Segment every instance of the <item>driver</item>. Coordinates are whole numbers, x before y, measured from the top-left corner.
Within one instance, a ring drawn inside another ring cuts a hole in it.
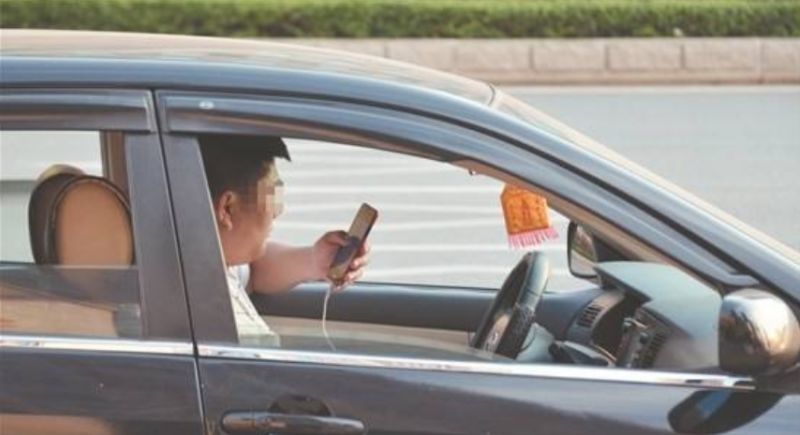
[[[227,135],[202,135],[199,139],[221,245],[235,322],[241,344],[279,346],[279,338],[259,315],[249,298],[248,293],[272,294],[286,292],[303,282],[327,279],[327,272],[339,247],[346,244],[347,233],[341,230],[325,232],[312,246],[294,247],[268,240],[274,221],[283,211],[282,194],[283,186],[274,161],[275,157],[290,159],[285,145],[279,137]],[[334,288],[340,290],[360,278],[368,261],[369,245],[365,243],[351,264],[342,282]]]

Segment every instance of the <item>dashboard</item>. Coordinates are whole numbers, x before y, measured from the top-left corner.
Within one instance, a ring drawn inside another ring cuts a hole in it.
[[[602,288],[586,292],[582,295],[564,295],[562,299],[574,299],[569,303],[572,307],[569,323],[554,321],[553,316],[543,316],[541,323],[550,329],[549,323],[554,325],[556,340],[562,340],[558,346],[590,355],[582,361],[598,361],[621,367],[696,370],[710,369],[718,366],[717,341],[717,320],[721,299],[719,293],[682,271],[670,266],[648,263],[626,261],[601,263],[596,266]],[[550,301],[548,305],[563,314],[568,302]],[[541,312],[551,311],[546,306]]]

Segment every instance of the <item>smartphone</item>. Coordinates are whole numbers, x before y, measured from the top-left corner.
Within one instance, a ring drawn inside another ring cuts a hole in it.
[[[342,282],[352,261],[366,239],[370,231],[378,216],[377,210],[364,202],[359,209],[349,229],[347,238],[346,245],[340,247],[335,256],[327,275],[330,280],[337,284]]]

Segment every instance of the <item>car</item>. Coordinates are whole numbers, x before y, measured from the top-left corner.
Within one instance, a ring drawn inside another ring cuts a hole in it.
[[[267,42],[163,35],[2,29],[0,53],[0,126],[2,130],[2,246],[0,284],[0,433],[171,434],[273,433],[277,434],[798,433],[800,401],[800,256],[489,84],[402,63],[353,54]],[[260,313],[281,335],[281,344],[244,341],[238,335],[197,137],[210,134],[285,138],[293,158],[286,171],[288,199],[295,179],[318,183],[298,187],[276,232],[288,237],[335,222],[346,226],[360,201],[368,200],[382,213],[371,235],[375,259],[364,279],[332,297],[326,309],[332,335],[320,323],[327,283],[307,282],[284,295],[251,297]],[[564,227],[561,245],[543,244],[520,251],[480,250],[504,237],[497,196],[507,184],[544,198]],[[474,277],[500,257],[505,281],[476,287]],[[367,197],[376,192],[392,200],[432,195],[424,205],[382,206]],[[422,237],[417,215],[432,211],[446,216]],[[429,264],[453,265],[458,254],[466,263],[447,274]],[[397,254],[380,270],[381,252]],[[464,242],[440,249],[449,236]],[[400,256],[416,236],[421,245]],[[400,186],[392,174],[410,174]]]

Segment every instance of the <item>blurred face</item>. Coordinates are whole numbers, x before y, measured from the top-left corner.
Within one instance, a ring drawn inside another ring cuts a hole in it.
[[[264,254],[267,242],[272,229],[273,222],[283,211],[282,191],[283,185],[273,164],[268,175],[262,178],[248,195],[233,191],[225,191],[220,195],[215,204],[215,211],[225,262],[227,266],[250,263]]]

